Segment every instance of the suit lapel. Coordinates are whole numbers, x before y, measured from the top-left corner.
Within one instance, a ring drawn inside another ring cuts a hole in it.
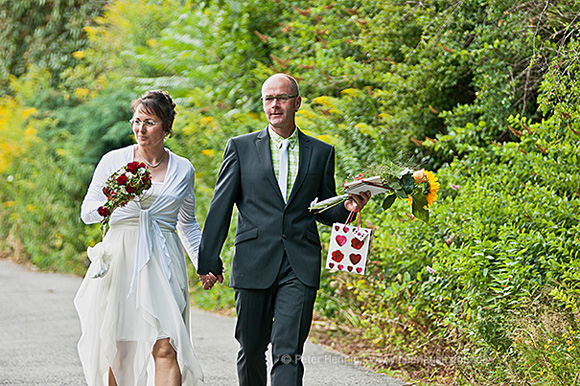
[[[310,163],[312,150],[312,146],[310,142],[310,138],[297,129],[298,131],[299,160],[297,175],[292,189],[292,190],[288,199],[288,203],[292,200],[299,190],[308,172]]]
[[[261,166],[260,167],[267,179],[272,185],[275,190],[278,194],[281,200],[283,199],[273,168],[271,151],[270,142],[267,127],[259,132],[256,138],[256,147],[257,151],[260,161]]]

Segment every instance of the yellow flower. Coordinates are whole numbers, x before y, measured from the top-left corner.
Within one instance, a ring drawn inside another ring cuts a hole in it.
[[[333,107],[335,103],[333,98],[326,96],[322,96],[315,98],[312,100],[312,104],[320,104],[326,107]]]
[[[360,89],[352,88],[348,88],[341,91],[341,94],[344,94],[350,96],[358,96],[362,94],[362,92]]]
[[[440,185],[437,181],[438,181],[438,179],[433,172],[427,171],[425,171],[426,176],[427,178],[427,182],[429,185],[429,192],[426,197],[429,206],[433,204],[433,202],[438,198],[437,193],[439,189]]]
[[[90,92],[90,90],[86,88],[76,88],[74,91],[75,96],[80,99],[83,99],[89,96]]]
[[[35,113],[36,113],[37,110],[34,108],[27,108],[22,111],[22,114],[23,118],[26,118],[31,115]]]
[[[200,118],[200,122],[202,125],[206,125],[212,127],[210,128],[215,128],[216,126],[214,122],[214,118],[211,116],[201,116]]]
[[[441,185],[437,182],[438,179],[433,172],[429,171],[425,171],[424,169],[420,169],[413,173],[413,178],[415,183],[427,183],[429,188],[425,198],[426,198],[429,207],[430,207],[437,198],[438,198],[437,193]],[[409,205],[412,205],[413,199],[410,194],[407,198]]]
[[[335,143],[336,141],[337,140],[333,137],[332,136],[323,134],[323,135],[314,136],[318,139],[324,142],[331,144],[331,145]]]

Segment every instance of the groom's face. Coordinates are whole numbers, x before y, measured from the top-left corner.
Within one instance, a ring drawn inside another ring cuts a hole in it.
[[[276,76],[267,80],[262,87],[262,94],[264,111],[271,128],[279,134],[285,137],[291,134],[295,126],[295,114],[299,107],[301,101],[300,96],[297,96],[295,91],[292,86],[290,81],[286,78],[281,76]],[[294,96],[284,101],[277,99],[269,100],[269,97],[279,97],[282,96]]]

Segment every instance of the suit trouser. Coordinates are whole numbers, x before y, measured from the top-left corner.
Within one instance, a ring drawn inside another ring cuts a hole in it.
[[[272,363],[271,376],[272,386],[301,386],[304,370],[301,359],[304,345],[310,329],[317,289],[303,284],[296,276],[289,263],[285,253],[277,279],[269,289],[261,290],[235,289],[235,295],[237,314],[237,321],[235,335],[240,345],[237,362],[239,386],[266,386],[266,354],[268,343],[272,342]]]

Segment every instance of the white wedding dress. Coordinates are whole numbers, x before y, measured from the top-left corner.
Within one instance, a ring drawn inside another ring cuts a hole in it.
[[[194,170],[189,161],[170,152],[168,170],[163,183],[154,183],[142,198],[114,211],[110,220],[110,228],[103,241],[111,255],[109,271],[102,277],[94,279],[87,273],[74,300],[81,321],[82,333],[78,348],[88,386],[108,386],[108,374],[111,367],[119,386],[154,386],[153,346],[157,340],[168,338],[176,352],[184,386],[196,386],[202,383],[203,377],[190,337],[189,295],[184,246],[195,266],[201,231],[194,214],[195,204],[193,193]],[[133,145],[106,154],[97,167],[87,194],[83,202],[81,216],[86,223],[98,222],[101,218],[95,210],[106,201],[101,189],[109,175],[133,160]]]

